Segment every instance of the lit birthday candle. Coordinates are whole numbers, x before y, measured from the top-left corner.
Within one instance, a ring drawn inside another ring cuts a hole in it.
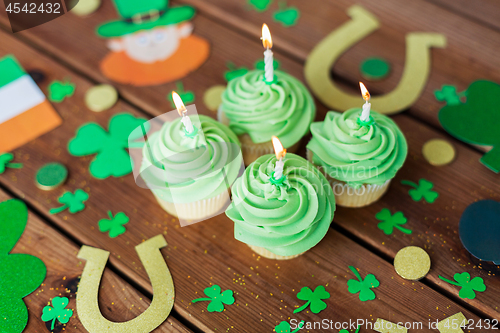
[[[286,153],[286,151],[280,141],[276,136],[272,136],[272,141],[276,156],[277,159],[275,167],[274,175],[274,179],[277,180],[281,179],[283,175],[284,164],[284,160]]]
[[[370,94],[363,83],[359,81],[362,96],[365,101],[365,103],[362,108],[362,112],[360,118],[361,121],[368,121],[370,117],[371,103],[369,103],[370,98]]]
[[[267,25],[263,23],[262,30],[262,41],[263,45],[266,50],[264,53],[265,73],[265,82],[274,82],[274,67],[273,53],[271,49],[273,45],[271,36],[270,31]]]
[[[192,133],[194,129],[194,128],[190,119],[187,115],[187,110],[182,100],[178,94],[174,91],[172,91],[172,97],[175,105],[179,114],[182,118],[181,120],[185,127],[187,133]]]

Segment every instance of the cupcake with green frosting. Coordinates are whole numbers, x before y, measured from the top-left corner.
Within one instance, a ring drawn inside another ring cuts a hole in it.
[[[309,127],[315,116],[316,108],[312,97],[303,84],[295,78],[281,71],[275,71],[275,81],[271,83],[264,81],[264,70],[252,70],[245,74],[229,81],[228,85],[222,96],[222,103],[219,109],[218,117],[221,122],[228,125],[238,136],[242,146],[242,151],[245,164],[248,165],[262,155],[273,153],[271,138],[274,134],[279,137],[284,147],[292,153],[298,149],[301,138],[309,131]]]
[[[368,205],[376,201],[387,191],[389,184],[403,164],[407,155],[407,142],[402,132],[391,118],[372,111],[368,121],[360,121],[361,108],[353,108],[342,113],[331,111],[327,113],[324,121],[311,124],[312,138],[307,146],[308,159],[325,174],[333,189],[338,206],[359,207]]]
[[[297,155],[289,153],[284,160],[283,176],[279,180],[274,179],[274,173],[276,161],[276,155],[263,155],[247,167],[243,175],[237,179],[232,187],[232,201],[225,214],[235,223],[234,233],[236,239],[248,245],[256,253],[267,258],[276,259],[289,259],[294,258],[309,250],[320,242],[326,234],[333,219],[335,208],[335,199],[332,189],[324,175],[305,159]]]
[[[212,216],[226,207],[229,200],[228,190],[238,176],[242,162],[239,140],[235,134],[226,126],[207,116],[200,115],[189,117],[194,127],[193,132],[187,133],[180,117],[170,122],[164,123],[160,131],[154,133],[149,137],[143,150],[143,158],[141,168],[141,175],[161,206],[170,214],[185,220],[198,220]]]

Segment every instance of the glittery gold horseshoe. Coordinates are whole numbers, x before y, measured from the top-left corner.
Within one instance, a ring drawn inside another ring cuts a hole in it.
[[[168,316],[173,306],[174,300],[174,287],[171,275],[165,262],[159,250],[167,245],[164,237],[160,234],[136,246],[136,250],[150,279],[154,295],[153,299],[147,310],[137,317],[127,322],[112,322],[103,317],[99,309],[98,300],[98,292],[101,278],[110,252],[87,246],[82,246],[77,257],[87,261],[80,280],[76,300],[77,311],[79,319],[88,332],[93,333],[146,333],[150,332],[163,323]]]
[[[343,111],[356,106],[360,106],[360,95],[349,94],[340,90],[330,78],[330,69],[339,57],[348,49],[374,31],[378,29],[380,25],[378,20],[375,16],[359,5],[353,5],[346,11],[352,19],[325,37],[312,51],[305,64],[305,77],[309,86],[315,95],[326,105],[335,110]],[[415,32],[406,35],[406,64],[400,82],[393,91],[385,95],[372,97],[370,101],[373,109],[382,114],[394,114],[407,108],[417,100],[424,88],[430,71],[430,47],[446,47],[446,38],[443,34]]]

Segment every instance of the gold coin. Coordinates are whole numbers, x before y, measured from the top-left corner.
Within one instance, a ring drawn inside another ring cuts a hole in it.
[[[116,90],[113,86],[106,84],[101,84],[103,85],[98,85],[91,88],[86,92],[85,99],[86,106],[91,110],[95,112],[101,112],[106,110],[112,107],[116,103],[118,98],[118,94]]]
[[[394,261],[394,266],[397,273],[399,275],[403,278],[409,280],[419,280],[425,276],[429,272],[431,264],[430,257],[422,248],[414,246],[409,246],[400,250],[396,255]]]
[[[101,0],[79,0],[77,4],[71,10],[71,12],[78,16],[85,16],[90,14],[94,12],[99,8],[101,4]]]
[[[222,102],[222,93],[225,91],[226,87],[222,85],[217,85],[211,87],[205,91],[203,99],[204,103],[208,109],[215,112],[219,107]]]
[[[432,165],[437,166],[441,166],[446,165],[450,163],[454,160],[456,153],[455,149],[452,144],[447,141],[440,139],[433,139],[428,141],[423,145],[422,152],[425,159]]]

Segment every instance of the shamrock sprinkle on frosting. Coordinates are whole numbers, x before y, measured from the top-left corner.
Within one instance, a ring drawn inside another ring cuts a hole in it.
[[[386,235],[392,235],[394,228],[395,228],[406,234],[411,234],[413,231],[400,226],[407,223],[407,219],[402,212],[396,212],[393,216],[388,208],[385,208],[375,215],[377,219],[383,221],[378,224],[378,228],[382,230]]]
[[[73,314],[73,309],[65,309],[69,302],[68,298],[64,297],[56,297],[52,299],[52,306],[48,305],[43,308],[41,319],[46,322],[52,320],[51,326],[51,330],[54,330],[54,327],[56,319],[61,323],[64,324],[68,323]]]
[[[234,299],[232,290],[227,290],[221,293],[221,289],[219,285],[215,285],[205,288],[204,291],[205,295],[209,298],[199,298],[191,301],[194,303],[201,301],[210,301],[206,309],[210,312],[222,312],[224,309],[224,304],[229,305],[233,304],[235,300]]]
[[[415,183],[407,180],[403,180],[400,182],[404,185],[409,185],[415,188],[409,190],[409,194],[413,200],[418,202],[423,198],[427,203],[432,203],[438,198],[439,194],[431,189],[435,185],[431,182],[424,179],[420,179],[418,185]]]
[[[459,297],[464,298],[471,299],[475,299],[476,295],[474,291],[481,292],[485,292],[486,288],[484,281],[481,277],[476,277],[471,280],[470,274],[466,272],[462,273],[456,273],[454,276],[454,281],[449,280],[441,276],[439,276],[440,279],[450,284],[461,287],[461,289],[459,292]]]
[[[51,209],[49,212],[51,214],[56,214],[61,212],[66,209],[73,214],[83,210],[85,207],[84,201],[88,200],[89,196],[86,192],[78,188],[74,193],[69,192],[65,192],[62,196],[57,199],[59,203],[63,204],[63,206]]]
[[[322,300],[330,298],[330,293],[327,292],[324,287],[325,286],[321,286],[321,285],[315,288],[314,292],[308,287],[303,287],[299,293],[297,294],[297,298],[304,301],[307,301],[307,303],[300,307],[295,309],[293,313],[297,313],[303,311],[309,306],[312,313],[316,314],[327,308],[327,304]]]
[[[349,268],[357,278],[358,280],[351,279],[347,281],[348,289],[349,293],[355,294],[359,292],[359,299],[362,301],[374,300],[376,296],[374,292],[370,288],[377,288],[380,284],[379,282],[373,274],[368,274],[363,281],[358,271],[357,271],[355,267],[349,265]]]

